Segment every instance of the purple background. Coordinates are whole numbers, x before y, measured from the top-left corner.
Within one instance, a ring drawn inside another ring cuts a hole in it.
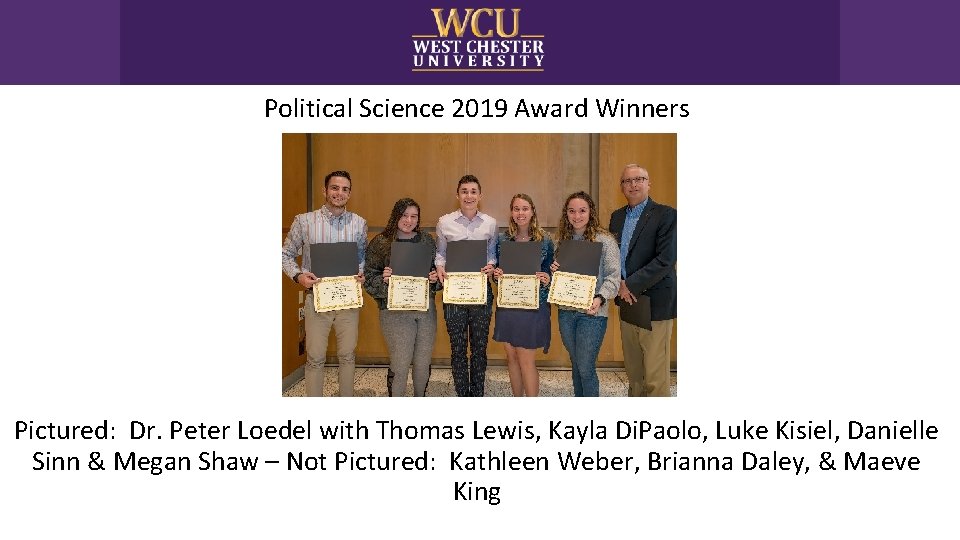
[[[810,0],[801,2],[692,0],[582,3],[576,8],[558,8],[560,1],[518,0],[512,3],[395,1],[376,8],[371,2],[330,2],[322,0],[278,0],[253,4],[235,0],[148,1],[0,0],[0,84],[681,84],[960,84],[960,30],[960,1]],[[544,34],[544,71],[529,73],[412,73],[412,35],[437,32],[430,8],[485,7],[521,8],[521,34]]]

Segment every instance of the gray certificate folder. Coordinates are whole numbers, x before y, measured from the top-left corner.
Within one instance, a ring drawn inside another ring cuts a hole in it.
[[[601,243],[596,242],[573,240],[567,240],[560,245],[557,251],[556,259],[560,266],[559,271],[590,276],[598,276],[601,257]]]
[[[637,301],[630,305],[620,299],[617,303],[620,309],[620,319],[624,322],[652,331],[650,297],[642,295],[636,295]]]
[[[391,252],[389,264],[393,274],[400,276],[428,277],[434,255],[425,243],[403,242],[394,241],[391,245]]]
[[[359,260],[358,247],[355,242],[340,242],[338,243],[322,243],[310,245],[311,270],[318,278],[331,277],[352,276],[359,273]]]
[[[462,240],[447,242],[446,263],[445,271],[450,272],[480,272],[483,267],[487,265],[487,240]]]
[[[542,242],[525,242],[505,241],[500,244],[500,255],[499,266],[505,274],[532,275],[541,270],[541,258]]]

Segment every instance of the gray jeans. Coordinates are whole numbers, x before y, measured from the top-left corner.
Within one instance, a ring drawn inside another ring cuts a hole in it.
[[[436,310],[431,306],[430,311],[399,311],[381,310],[379,314],[381,329],[387,345],[390,356],[390,369],[393,374],[390,396],[401,397],[405,395],[410,366],[413,365],[413,379],[414,395],[419,397],[424,396],[430,373],[432,354],[436,332]]]

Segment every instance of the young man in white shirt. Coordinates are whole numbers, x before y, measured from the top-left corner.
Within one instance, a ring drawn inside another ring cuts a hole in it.
[[[483,305],[466,305],[444,304],[444,316],[451,344],[451,365],[456,393],[462,397],[480,397],[484,395],[485,376],[487,361],[486,351],[492,310],[492,290],[488,281],[487,288],[487,302]],[[446,251],[448,242],[464,240],[486,240],[487,263],[483,268],[477,269],[489,277],[493,273],[496,263],[496,246],[498,231],[496,220],[490,216],[479,211],[478,205],[482,197],[480,182],[474,175],[465,175],[459,181],[457,189],[458,210],[440,217],[437,227],[437,253],[435,261],[440,282],[446,280]],[[468,364],[467,351],[469,340],[470,358]]]

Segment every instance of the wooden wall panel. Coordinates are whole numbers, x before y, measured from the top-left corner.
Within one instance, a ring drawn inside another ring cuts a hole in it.
[[[568,163],[564,136],[556,134],[471,134],[467,140],[467,169],[481,180],[483,187],[482,210],[495,217],[502,228],[509,225],[509,202],[513,195],[521,192],[530,195],[536,204],[539,222],[544,227],[555,227],[559,221],[561,204],[565,195],[555,187],[561,185],[569,175],[580,175],[584,183],[588,181],[587,170],[577,170],[575,166],[583,166],[582,162]]]
[[[599,159],[600,166],[599,175],[599,212],[604,217],[603,224],[608,224],[610,213],[627,203],[621,191],[619,181],[623,166],[629,163],[637,163],[646,168],[650,174],[651,184],[650,195],[655,201],[677,207],[677,143],[676,134],[602,134],[600,138]]]
[[[367,219],[370,228],[385,226],[394,203],[400,198],[411,197],[421,205],[421,226],[434,227],[440,215],[456,209],[456,182],[465,172],[466,134],[314,134],[313,138],[314,208],[319,208],[324,202],[323,177],[333,170],[347,170],[353,178],[353,192],[347,208]]]
[[[306,148],[307,134],[284,134],[282,138],[282,242],[295,216],[306,211]],[[301,326],[298,315],[300,287],[294,283],[285,275],[281,273],[282,343],[282,377],[287,376],[305,362],[305,355],[299,353]]]
[[[303,324],[299,319],[299,309],[300,305],[299,292],[303,289],[281,272],[281,283],[282,329],[282,377],[285,377],[294,371],[306,361],[306,355],[300,353],[300,346]],[[286,235],[284,231],[281,242]]]
[[[306,158],[307,134],[283,134],[282,139],[282,227],[287,228],[291,225],[295,216],[306,211],[307,191],[306,172],[307,162]]]

